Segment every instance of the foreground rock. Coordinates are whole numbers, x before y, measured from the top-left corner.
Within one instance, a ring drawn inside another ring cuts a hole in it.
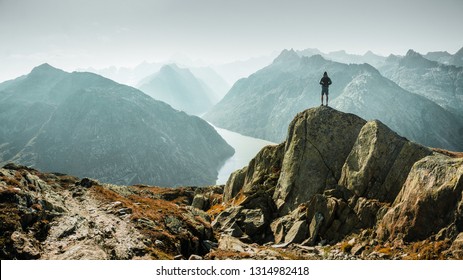
[[[223,234],[233,236],[248,244],[273,244],[277,247],[287,249],[295,246],[312,247],[323,243],[330,247],[326,251],[338,250],[346,258],[384,259],[395,258],[459,258],[461,249],[461,233],[463,229],[463,202],[462,198],[463,184],[463,154],[428,148],[409,141],[395,133],[379,121],[366,121],[354,115],[342,113],[328,107],[320,107],[307,110],[297,115],[289,127],[287,140],[279,146],[267,146],[250,162],[249,166],[233,173],[224,189],[223,211],[215,213],[214,229]],[[257,231],[250,231],[244,221],[261,221]],[[340,258],[334,253],[314,255],[310,258]]]
[[[10,164],[0,170],[0,215],[1,220],[0,259],[173,259],[177,254],[186,258],[193,254],[202,256],[210,251],[215,245],[209,216],[201,210],[189,206],[192,202],[195,192],[194,188],[167,189],[143,186],[119,186],[102,184],[86,178],[82,179],[61,174],[45,174],[31,169]],[[204,188],[201,192],[215,192]]]

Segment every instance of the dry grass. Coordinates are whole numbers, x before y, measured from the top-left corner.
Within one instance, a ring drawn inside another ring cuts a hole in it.
[[[247,197],[240,191],[234,198],[224,203],[224,202],[212,206],[207,212],[211,217],[213,220],[219,214],[226,209],[232,206],[238,206],[245,201]]]
[[[122,203],[121,208],[130,208],[132,212],[131,220],[137,220],[141,218],[149,219],[155,221],[161,220],[168,215],[175,216],[180,216],[184,211],[173,202],[167,201],[160,199],[155,199],[135,194],[131,194],[127,196],[124,196],[114,191],[102,186],[97,186],[90,189],[95,193],[96,197],[104,200],[107,202],[112,202],[119,201]]]
[[[409,246],[408,251],[410,251],[408,258],[409,259],[434,260],[445,260],[446,256],[444,252],[452,245],[449,240],[431,242],[426,240],[424,241],[414,243]]]
[[[244,252],[222,251],[224,250],[216,250],[211,252],[207,255],[207,259],[214,260],[221,260],[230,259],[237,260],[249,258],[252,256],[248,253]]]
[[[6,176],[1,176],[0,179],[0,181],[3,181],[4,182],[9,186],[15,187],[20,186],[20,182],[17,179]]]
[[[226,204],[222,203],[221,204],[217,204],[212,206],[208,211],[207,209],[207,214],[213,219],[215,219],[215,217],[227,208]]]
[[[440,153],[453,158],[463,158],[463,152],[455,152],[442,149],[438,148],[432,148],[433,151],[439,153]]]
[[[378,245],[378,246],[375,247],[374,250],[375,251],[380,254],[384,254],[387,257],[389,257],[393,255],[394,254],[394,250],[390,247]]]
[[[350,244],[346,241],[342,243],[340,247],[341,251],[345,253],[350,253],[353,246],[354,245]]]

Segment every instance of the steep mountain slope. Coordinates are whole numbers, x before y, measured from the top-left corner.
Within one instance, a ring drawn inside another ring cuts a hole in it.
[[[369,65],[344,64],[326,60],[319,55],[308,57],[299,57],[295,51],[285,50],[271,65],[236,83],[225,97],[206,114],[205,118],[217,126],[247,135],[276,142],[282,141],[286,134],[286,128],[294,115],[308,107],[313,107],[320,104],[320,87],[318,83],[324,71],[328,72],[334,82],[330,88],[330,104],[336,108],[354,112],[367,119],[379,119],[396,131],[413,140],[426,145],[456,150],[463,150],[463,144],[460,140],[463,134],[462,126],[454,116],[433,102],[429,102],[424,98],[406,91],[382,76],[376,69]]]
[[[205,112],[211,108],[220,98],[220,97],[211,90],[205,83],[198,79],[187,69],[180,68],[174,64],[163,66],[160,71],[152,76],[148,77],[140,82],[138,88],[152,97],[158,100],[164,101],[176,109],[184,111],[188,113],[197,115]]]
[[[452,57],[449,62],[449,64],[461,67],[463,67],[463,47],[455,53]]]
[[[341,95],[332,102],[332,106],[341,111],[355,114],[369,120],[376,119],[380,120],[392,128],[400,134],[431,147],[443,147],[453,150],[463,150],[463,145],[461,140],[463,136],[463,126],[456,117],[441,107],[427,99],[406,91],[391,81],[388,80],[376,73],[364,73],[354,78],[344,89]]]
[[[49,171],[67,173],[100,179],[105,182],[125,184],[147,183],[168,186],[184,184],[212,184],[217,176],[217,167],[233,154],[233,150],[216,132],[212,127],[202,120],[174,110],[165,103],[157,101],[133,88],[119,84],[97,75],[88,73],[67,73],[45,64],[35,68],[22,80],[7,87],[0,94],[3,98],[0,104],[0,162],[12,161]]]
[[[444,65],[427,59],[410,49],[404,57],[388,61],[388,63],[379,69],[384,76],[390,79],[406,90],[423,96],[445,108],[463,119],[463,68],[450,65]]]

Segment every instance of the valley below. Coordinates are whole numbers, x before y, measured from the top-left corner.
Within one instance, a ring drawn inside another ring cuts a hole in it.
[[[217,185],[225,184],[229,177],[231,173],[238,169],[245,167],[254,156],[265,146],[270,145],[274,145],[275,143],[268,141],[260,139],[242,135],[238,133],[222,128],[214,127],[217,132],[235,151],[234,155],[228,159],[219,170],[218,174],[218,178],[216,182]]]

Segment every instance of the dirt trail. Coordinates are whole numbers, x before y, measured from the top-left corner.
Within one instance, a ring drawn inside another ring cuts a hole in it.
[[[91,190],[78,186],[68,190],[62,190],[58,197],[61,196],[63,200],[63,205],[66,212],[61,216],[57,218],[50,223],[51,227],[47,238],[42,244],[44,254],[40,257],[43,259],[131,259],[137,256],[143,255],[146,247],[143,243],[144,238],[129,220],[129,213],[118,216],[114,214],[113,207],[118,206],[118,202],[106,203],[97,200]]]

